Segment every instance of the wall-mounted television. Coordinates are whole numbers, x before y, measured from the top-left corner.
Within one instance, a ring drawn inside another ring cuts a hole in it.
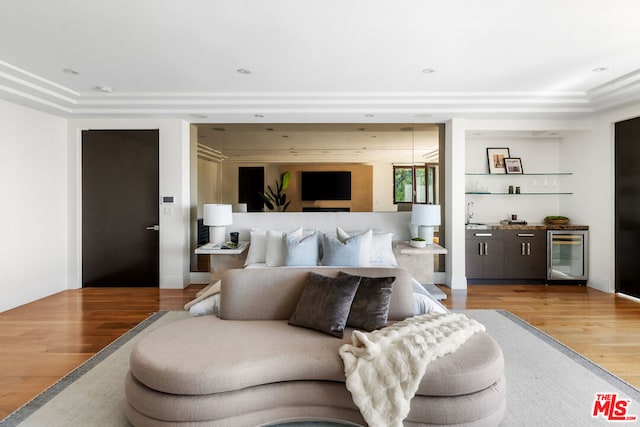
[[[351,171],[301,171],[301,198],[303,201],[324,200],[351,200]]]

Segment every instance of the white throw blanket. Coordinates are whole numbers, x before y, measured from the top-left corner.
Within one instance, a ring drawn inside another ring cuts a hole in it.
[[[453,352],[476,332],[485,330],[484,326],[460,313],[432,313],[406,319],[382,329],[367,333],[355,330],[352,335],[352,344],[346,344],[340,347],[339,353],[344,362],[347,388],[351,393],[354,402],[370,427],[400,427],[410,411],[410,402],[416,392],[429,363],[439,357]]]

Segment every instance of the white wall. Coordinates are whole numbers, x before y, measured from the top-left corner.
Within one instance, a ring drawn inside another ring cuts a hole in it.
[[[67,288],[67,251],[68,245],[67,222],[67,179],[66,120],[8,102],[0,100],[0,192],[3,202],[0,211],[0,296],[0,312],[58,292]]]
[[[185,288],[190,282],[190,234],[189,230],[190,208],[190,144],[189,123],[178,119],[69,119],[68,135],[70,159],[69,166],[69,228],[70,242],[69,255],[71,288],[81,287],[81,220],[81,131],[85,129],[159,129],[159,186],[160,196],[173,196],[175,203],[170,206],[162,206],[158,200],[158,207],[160,214],[160,288]]]
[[[590,226],[590,268],[588,286],[607,292],[615,292],[614,195],[614,126],[616,122],[640,116],[640,104],[598,114],[593,117],[592,131],[580,132],[566,137],[561,146],[561,157],[566,164],[574,170],[574,196],[562,204],[562,209],[569,216]]]
[[[488,173],[487,147],[507,147],[511,157],[521,157],[524,173],[571,172],[560,159],[560,139],[514,138],[492,138],[468,136],[466,140],[466,173]],[[525,220],[529,223],[542,223],[545,216],[564,214],[560,210],[560,203],[567,195],[466,195],[466,201],[474,203],[472,210],[474,215],[470,222],[479,223],[498,223],[516,213],[519,219]],[[506,175],[487,176],[475,175],[465,177],[465,191],[476,191],[479,185],[492,193],[507,193],[509,185],[520,186],[522,193],[533,192],[572,192],[572,176],[550,176]]]

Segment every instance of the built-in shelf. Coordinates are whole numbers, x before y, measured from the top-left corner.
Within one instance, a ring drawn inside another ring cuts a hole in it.
[[[464,194],[471,195],[503,195],[512,196],[535,195],[570,195],[574,193],[569,192],[525,192],[519,193],[497,192],[467,192]]]
[[[465,175],[470,176],[483,176],[502,177],[506,176],[510,177],[525,176],[551,176],[570,175],[574,174],[570,172],[555,172],[557,173],[549,172],[551,173],[544,172],[541,173],[534,173],[512,174],[500,174],[478,173],[465,173]]]

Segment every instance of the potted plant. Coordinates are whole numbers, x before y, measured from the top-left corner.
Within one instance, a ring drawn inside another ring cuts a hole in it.
[[[269,184],[267,187],[267,191],[260,193],[261,196],[267,208],[272,211],[285,212],[291,201],[287,201],[286,195],[284,192],[288,186],[290,178],[290,172],[286,171],[281,174],[280,181],[276,178],[275,187],[275,191]]]
[[[418,237],[413,237],[409,242],[410,246],[418,248],[425,248],[426,246],[426,241],[424,238]]]

